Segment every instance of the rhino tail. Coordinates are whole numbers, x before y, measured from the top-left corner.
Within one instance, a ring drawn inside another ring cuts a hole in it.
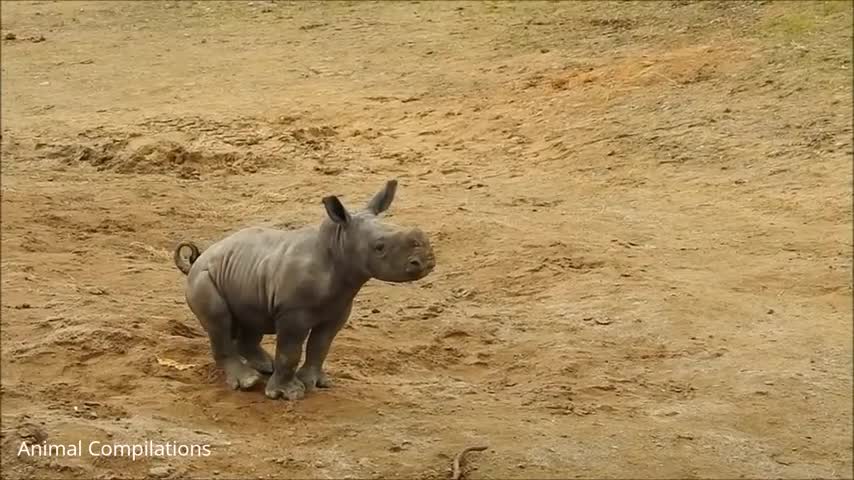
[[[176,247],[173,254],[173,259],[176,266],[183,274],[187,275],[195,261],[197,260],[201,253],[199,248],[193,241],[181,241]],[[186,261],[183,260],[181,253],[184,248],[190,248],[190,254]]]

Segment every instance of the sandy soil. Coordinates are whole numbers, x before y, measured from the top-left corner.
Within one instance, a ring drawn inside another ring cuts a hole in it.
[[[466,446],[485,444],[490,449],[467,456],[466,478],[852,478],[852,2],[547,3],[447,2],[16,2],[2,4],[2,466],[4,478],[256,477],[267,478],[448,478],[452,457]],[[300,226],[323,218],[322,195],[339,193],[350,206],[363,202],[390,177],[401,181],[391,220],[423,227],[435,240],[439,266],[429,278],[407,285],[369,283],[327,361],[337,386],[294,402],[267,400],[262,391],[230,392],[212,364],[207,339],[183,301],[184,278],[171,262],[172,247],[183,238],[206,244],[246,225]],[[208,457],[18,457],[21,442],[171,443],[211,445]]]

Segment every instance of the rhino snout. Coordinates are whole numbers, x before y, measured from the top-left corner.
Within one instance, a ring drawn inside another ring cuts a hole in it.
[[[409,258],[406,268],[408,274],[424,276],[432,271],[436,267],[435,258],[431,255],[429,256],[414,256]]]

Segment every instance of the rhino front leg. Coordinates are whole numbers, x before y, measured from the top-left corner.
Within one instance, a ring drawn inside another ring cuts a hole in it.
[[[268,397],[274,399],[282,397],[288,400],[297,400],[304,397],[305,387],[295,373],[301,357],[303,348],[302,346],[308,334],[308,329],[298,329],[277,327],[277,336],[276,353],[273,362],[273,372],[268,381],[265,392]]]
[[[315,388],[330,388],[333,384],[323,369],[323,365],[328,354],[332,343],[337,334],[346,323],[353,304],[349,304],[341,313],[314,327],[309,335],[306,350],[306,358],[304,363],[297,374],[307,390],[311,390]]]

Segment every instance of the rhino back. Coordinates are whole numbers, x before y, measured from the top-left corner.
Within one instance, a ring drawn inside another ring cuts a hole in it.
[[[270,315],[272,307],[271,285],[275,282],[271,275],[275,273],[269,268],[296,237],[292,232],[260,227],[252,227],[237,232],[218,243],[208,262],[208,269],[217,287],[236,317],[258,316],[262,317]]]

